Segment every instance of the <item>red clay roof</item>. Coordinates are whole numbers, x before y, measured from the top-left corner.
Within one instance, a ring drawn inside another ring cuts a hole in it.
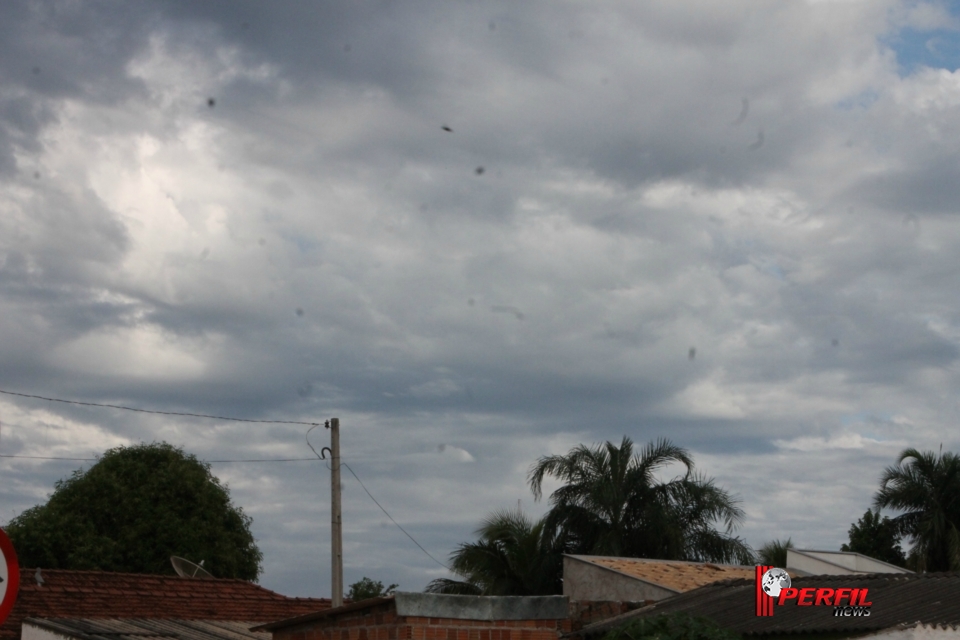
[[[36,569],[21,568],[20,588],[16,603],[8,619],[0,628],[0,640],[19,640],[23,618],[27,617],[48,618],[159,618],[189,620],[225,620],[268,622],[319,611],[330,607],[330,599],[287,597],[244,580],[117,573],[95,571],[41,570],[43,585],[39,586],[35,578]]]

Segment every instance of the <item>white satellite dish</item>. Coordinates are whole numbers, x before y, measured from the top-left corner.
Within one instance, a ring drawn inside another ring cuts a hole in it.
[[[179,576],[191,578],[199,577],[204,578],[211,578],[214,576],[202,567],[203,561],[198,565],[181,557],[175,556],[170,556],[171,563],[175,571]]]

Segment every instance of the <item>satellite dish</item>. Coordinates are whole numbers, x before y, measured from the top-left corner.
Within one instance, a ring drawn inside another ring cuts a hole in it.
[[[199,565],[192,562],[181,557],[175,556],[170,556],[171,563],[176,573],[181,577],[194,578],[198,577],[205,578],[212,578],[213,576],[201,566],[203,561]]]

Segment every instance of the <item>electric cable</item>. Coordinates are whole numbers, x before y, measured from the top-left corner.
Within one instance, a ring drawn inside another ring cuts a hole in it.
[[[274,462],[278,463],[295,462],[313,462],[314,458],[287,458],[283,459],[233,459],[211,460],[200,460],[201,462],[212,463],[267,463]],[[0,454],[0,458],[28,459],[49,460],[78,461],[95,461],[99,458],[60,457],[37,456],[23,455]]]
[[[290,424],[319,426],[319,423],[289,420],[270,420],[248,419],[197,413],[177,412],[141,409],[127,406],[62,399],[8,391],[0,389],[0,394],[36,399],[53,402],[85,406],[112,408],[141,413],[204,418],[247,423],[276,424]]]
[[[365,486],[356,473],[348,464],[343,461],[341,456],[340,462],[340,466],[346,467],[358,482],[363,490],[385,515],[425,554],[432,560],[442,567],[453,573],[452,569],[437,559],[431,554],[408,532],[394,519]],[[309,439],[309,434],[317,425],[313,425],[307,432],[305,436],[306,441],[309,447],[320,460],[324,462],[328,469],[333,469],[326,462],[326,458],[316,451]],[[324,447],[321,451],[330,449]]]

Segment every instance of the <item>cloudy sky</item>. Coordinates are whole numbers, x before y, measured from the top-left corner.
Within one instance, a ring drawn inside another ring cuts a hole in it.
[[[554,2],[376,0],[332,2],[24,0],[0,3],[0,390],[84,401],[265,420],[341,420],[343,457],[381,504],[435,557],[444,561],[493,509],[520,506],[535,516],[545,511],[526,487],[526,472],[537,457],[604,440],[669,438],[692,451],[698,468],[740,499],[748,517],[739,532],[753,547],[788,536],[801,548],[837,549],[871,501],[880,473],[905,448],[959,450],[960,270],[960,7],[942,2],[695,0]],[[0,451],[2,455],[89,458],[113,446],[166,439],[207,460],[309,457],[303,426],[234,423],[141,414],[0,395]],[[329,473],[320,462],[212,464],[247,513],[265,556],[263,586],[291,595],[329,596]],[[348,473],[344,477],[345,582],[368,576],[413,591],[448,573],[395,528]],[[2,522],[46,498],[56,481],[89,461],[1,458]],[[319,449],[328,436],[319,428],[310,436]]]

